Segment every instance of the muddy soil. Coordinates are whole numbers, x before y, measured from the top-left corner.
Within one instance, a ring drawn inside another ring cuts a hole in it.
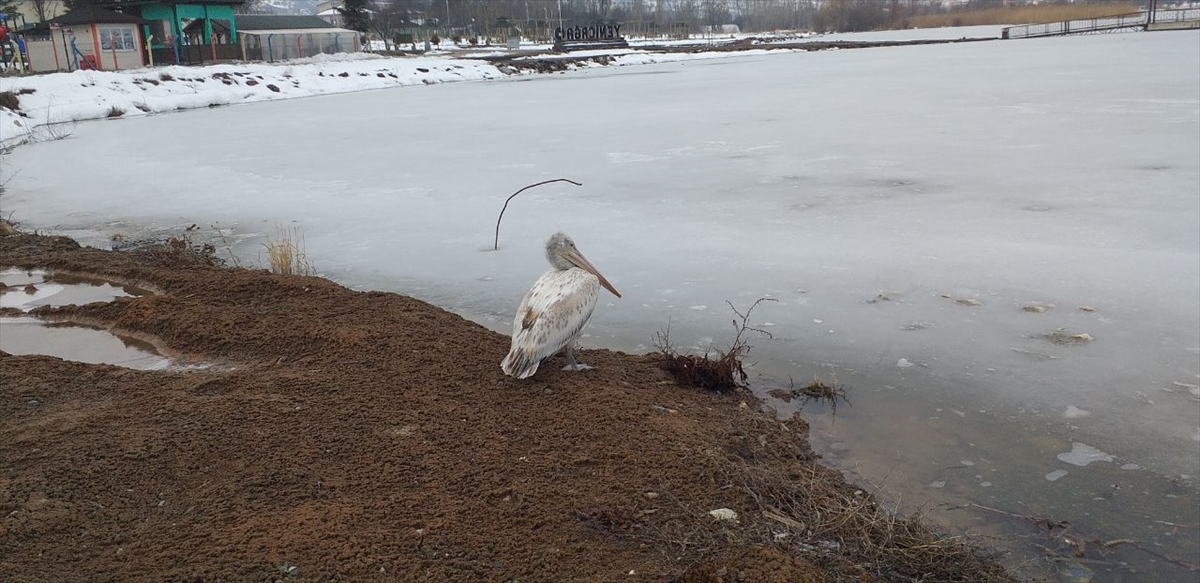
[[[952,557],[942,570],[898,559],[920,552],[921,544],[897,554],[873,552],[801,508],[818,494],[873,509],[871,497],[817,464],[802,419],[778,420],[746,393],[720,394],[677,386],[648,358],[606,351],[581,352],[594,371],[565,372],[556,358],[526,382],[506,378],[498,369],[509,339],[431,305],[393,293],[353,292],[324,279],[209,266],[202,255],[169,248],[156,253],[127,253],[81,248],[69,239],[19,235],[0,238],[0,267],[42,268],[93,275],[157,292],[104,304],[36,309],[34,316],[99,325],[147,340],[181,362],[212,362],[207,370],[143,371],[0,353],[0,579],[7,581],[882,581],[1006,579],[996,566],[969,553]],[[723,507],[737,512],[737,521],[715,519],[709,512]]]

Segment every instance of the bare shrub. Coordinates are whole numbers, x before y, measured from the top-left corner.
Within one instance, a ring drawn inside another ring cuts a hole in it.
[[[72,136],[75,130],[77,122],[73,121],[54,122],[50,122],[37,128],[36,136],[31,136],[34,142],[63,140]]]
[[[755,332],[771,338],[771,333],[749,326],[748,321],[751,313],[763,301],[778,301],[770,298],[759,298],[743,315],[731,302],[726,302],[738,318],[732,321],[736,334],[733,342],[727,350],[718,354],[713,359],[707,351],[702,355],[679,354],[670,343],[669,328],[657,334],[654,344],[658,351],[659,362],[680,385],[700,387],[712,390],[726,390],[744,387],[747,376],[742,361],[748,354],[751,348],[746,339],[747,332]]]

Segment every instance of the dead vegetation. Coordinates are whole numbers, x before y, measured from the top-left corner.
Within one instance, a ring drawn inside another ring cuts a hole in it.
[[[267,252],[270,271],[277,274],[286,275],[315,275],[315,267],[307,260],[302,229],[298,226],[288,227],[276,226],[276,239],[264,243]]]
[[[10,91],[0,92],[0,108],[8,109],[15,112],[20,110],[20,101],[17,93]]]
[[[105,117],[111,118],[115,118],[123,116],[127,111],[117,105],[112,105],[108,111]]]
[[[721,500],[738,510],[736,519],[716,519],[708,507],[697,507],[693,501],[678,499],[668,492],[657,493],[647,508],[591,508],[578,512],[579,523],[607,536],[659,549],[683,567],[670,581],[678,583],[733,583],[738,581],[931,582],[1009,583],[1013,581],[992,555],[984,554],[965,537],[943,537],[925,524],[921,512],[907,517],[877,501],[877,494],[846,483],[838,473],[808,461],[804,453],[751,445],[726,452],[732,463],[728,472],[710,476],[722,494]]]
[[[0,237],[14,236],[20,234],[20,233],[15,224],[8,218],[0,218]]]
[[[835,382],[827,383],[821,380],[819,376],[815,376],[809,383],[800,387],[796,387],[794,381],[789,381],[788,389],[775,389],[768,392],[771,396],[790,403],[793,399],[801,400],[801,409],[810,402],[814,401],[827,404],[830,408],[832,413],[836,415],[839,400],[849,404],[844,386]]]
[[[127,251],[136,256],[144,263],[151,266],[174,268],[200,266],[223,267],[225,263],[217,257],[215,247],[210,244],[195,244],[187,236],[180,238],[172,237],[165,240],[154,241],[147,244],[132,247]]]
[[[923,522],[921,513],[911,516],[900,516],[896,508],[888,508],[878,503],[874,494],[848,485],[835,473],[815,465],[797,467],[797,476],[786,476],[751,466],[747,467],[742,486],[764,517],[776,522],[770,529],[772,542],[790,552],[800,554],[811,562],[840,574],[839,580],[886,581],[967,581],[980,583],[1010,581],[1010,577],[989,557],[984,556],[963,537],[942,537]]]
[[[1054,22],[1105,17],[1139,12],[1139,7],[1132,3],[1113,3],[1103,4],[1087,3],[1063,4],[1050,4],[999,7],[984,10],[960,11],[911,17],[906,20],[907,26],[917,28],[935,28],[939,27],[1008,24],[1012,25]]]
[[[748,322],[752,311],[764,301],[778,301],[770,298],[758,298],[743,315],[732,303],[726,302],[738,318],[732,321],[737,334],[728,349],[712,357],[707,349],[703,355],[679,354],[671,344],[669,322],[667,329],[658,333],[654,343],[661,366],[671,374],[678,384],[718,391],[735,389],[744,387],[748,374],[744,371],[743,361],[751,349],[746,337],[751,331],[772,338],[771,333],[750,326]]]

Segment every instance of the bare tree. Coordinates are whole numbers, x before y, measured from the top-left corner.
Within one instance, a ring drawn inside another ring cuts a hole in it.
[[[55,17],[61,8],[62,4],[59,0],[30,0],[30,3],[37,17],[39,22],[44,22],[51,18]]]
[[[728,4],[726,0],[703,0],[702,6],[704,14],[704,21],[711,32],[720,32],[720,27],[731,20],[731,17]]]

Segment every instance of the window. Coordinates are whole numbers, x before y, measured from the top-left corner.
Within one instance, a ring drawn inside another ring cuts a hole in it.
[[[105,51],[115,50],[120,51],[136,51],[137,47],[133,29],[128,28],[99,28],[101,49]]]

